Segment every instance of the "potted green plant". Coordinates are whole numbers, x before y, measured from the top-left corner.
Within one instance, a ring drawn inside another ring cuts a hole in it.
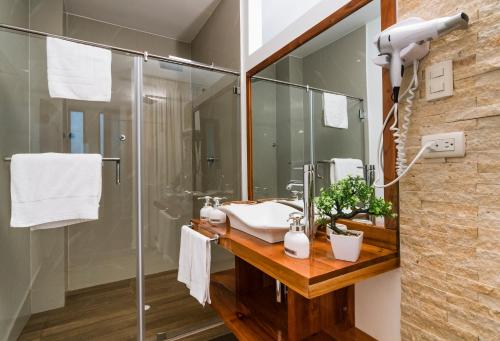
[[[392,203],[386,201],[382,198],[376,197],[374,188],[366,184],[362,177],[358,177],[348,176],[325,189],[321,189],[319,197],[316,200],[316,207],[320,216],[319,223],[327,226],[327,234],[330,240],[335,258],[354,262],[358,259],[361,249],[363,237],[363,231],[358,231],[348,230],[345,225],[337,223],[338,219],[353,219],[357,214],[365,213],[379,217],[396,217],[392,210]]]

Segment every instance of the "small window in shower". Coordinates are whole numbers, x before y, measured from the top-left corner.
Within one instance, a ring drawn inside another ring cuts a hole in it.
[[[100,111],[99,116],[99,150],[101,155],[104,155],[105,139],[104,141],[105,125],[104,113]]]
[[[79,111],[70,111],[70,135],[69,133],[70,140],[70,153],[84,153],[84,113]]]

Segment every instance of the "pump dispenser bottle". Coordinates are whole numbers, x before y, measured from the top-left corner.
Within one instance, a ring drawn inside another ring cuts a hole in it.
[[[310,244],[308,239],[305,233],[305,225],[300,222],[304,217],[301,212],[292,212],[289,216],[289,221],[291,221],[290,228],[289,232],[287,232],[284,238],[284,244],[285,254],[291,257],[301,259],[305,259],[309,257],[310,251]]]
[[[200,220],[203,221],[208,221],[209,219],[210,213],[213,209],[213,208],[210,201],[211,201],[212,197],[208,196],[203,196],[205,197],[199,197],[198,200],[205,200],[205,203],[203,207],[201,208],[200,213]]]
[[[218,209],[221,200],[225,198],[221,197],[215,197],[213,198],[214,202],[214,206],[211,210],[209,216],[209,221],[210,223],[215,225],[224,224],[226,223],[226,214]]]

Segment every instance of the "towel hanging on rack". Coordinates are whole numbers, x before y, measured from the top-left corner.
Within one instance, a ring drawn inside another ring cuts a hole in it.
[[[112,77],[111,72],[111,66],[112,54],[110,50],[86,45],[51,37],[47,37],[46,41],[47,65],[47,73],[49,92],[51,97],[79,100],[109,102],[111,99]]]
[[[11,227],[30,227],[34,229],[43,229],[61,227],[91,220],[97,220],[102,186],[102,158],[100,154],[76,154],[44,153],[42,154],[17,154],[12,157],[11,164]]]

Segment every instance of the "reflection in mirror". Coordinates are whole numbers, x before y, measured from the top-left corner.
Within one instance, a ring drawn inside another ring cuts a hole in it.
[[[363,176],[371,184],[379,174],[375,174],[377,159],[377,145],[382,122],[382,83],[381,70],[370,60],[378,54],[372,40],[380,30],[380,1],[373,1],[367,5],[298,48],[280,60],[260,72],[251,79],[253,166],[253,198],[302,198],[303,164],[316,163],[316,192],[342,177],[344,173]],[[376,193],[383,196],[382,190]]]

